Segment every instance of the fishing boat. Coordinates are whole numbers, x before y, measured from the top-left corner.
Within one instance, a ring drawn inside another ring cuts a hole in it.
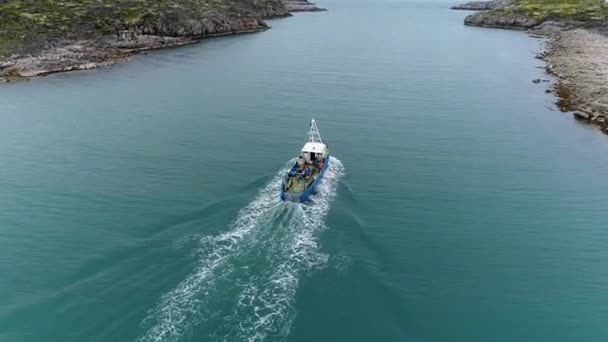
[[[312,119],[309,130],[307,140],[302,149],[300,155],[293,166],[286,174],[281,185],[280,194],[281,200],[301,203],[305,203],[315,190],[321,180],[329,165],[329,149],[323,142],[314,119]]]

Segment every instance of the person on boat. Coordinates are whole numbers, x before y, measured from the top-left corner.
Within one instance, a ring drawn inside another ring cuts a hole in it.
[[[284,191],[287,191],[290,187],[292,182],[291,178],[287,177],[284,181]]]
[[[305,166],[304,173],[305,178],[306,178],[310,177],[311,173],[311,172],[310,168],[306,167]]]

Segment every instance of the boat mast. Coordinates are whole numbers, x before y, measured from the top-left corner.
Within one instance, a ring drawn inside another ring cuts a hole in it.
[[[314,119],[313,118],[310,125],[310,129],[308,133],[308,142],[323,143],[319,132],[316,123]]]

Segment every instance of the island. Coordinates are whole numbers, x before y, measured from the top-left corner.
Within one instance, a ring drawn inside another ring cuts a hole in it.
[[[547,73],[556,77],[558,81],[553,88],[545,91],[555,93],[557,97],[557,106],[561,111],[572,112],[575,118],[598,126],[604,133],[608,134],[608,3],[603,0],[505,0],[501,1],[474,2],[456,6],[452,9],[465,9],[478,11],[464,18],[464,25],[496,28],[526,30],[533,36],[544,37],[549,40],[545,50],[536,56],[545,62]],[[532,80],[537,84],[541,80]]]
[[[305,0],[176,0],[172,1],[158,0],[66,0],[62,1],[48,0],[0,0],[0,82],[8,82],[65,71],[92,69],[113,64],[135,53],[147,50],[178,46],[193,43],[203,38],[262,31],[269,28],[266,19],[291,16],[290,12],[319,11],[324,10]]]

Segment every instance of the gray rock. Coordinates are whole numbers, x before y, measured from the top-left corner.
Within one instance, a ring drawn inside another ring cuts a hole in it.
[[[10,60],[8,61],[1,61],[0,64],[0,70],[13,66],[15,63],[15,62]]]
[[[606,110],[606,105],[597,101],[591,101],[588,105],[593,112],[602,112]]]
[[[529,31],[533,35],[544,37],[545,36],[554,36],[558,34],[568,28],[567,24],[563,22],[551,21],[546,21],[541,23]]]
[[[526,16],[521,14],[507,13],[500,11],[482,11],[470,15],[465,18],[465,25],[472,26],[477,26],[495,28],[526,30],[538,25],[542,22],[538,19]]]

